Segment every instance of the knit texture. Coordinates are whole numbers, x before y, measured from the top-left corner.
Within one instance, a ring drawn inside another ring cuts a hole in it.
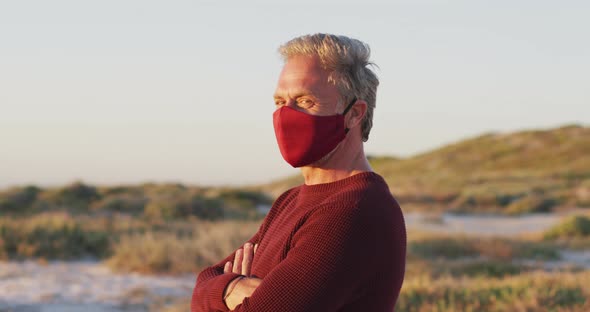
[[[330,183],[298,186],[282,194],[276,201],[255,235],[247,241],[259,245],[252,262],[251,274],[264,280],[253,293],[232,311],[285,312],[375,311],[393,312],[404,278],[406,251],[406,230],[402,211],[382,177],[373,172],[364,172]],[[215,265],[205,269],[198,275],[192,298],[191,312],[218,311],[229,311],[222,298],[225,287],[240,274],[223,273],[224,264],[234,259],[235,252]]]

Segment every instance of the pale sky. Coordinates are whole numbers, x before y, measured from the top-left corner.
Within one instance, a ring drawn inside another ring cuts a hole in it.
[[[571,123],[590,124],[590,1],[444,1],[440,0],[370,1],[125,1],[53,1],[0,0],[0,187],[25,184],[58,185],[80,180],[95,184],[158,182],[177,182],[206,185],[258,183],[297,173],[280,156],[272,128],[273,90],[282,65],[276,48],[297,35],[320,32],[348,35],[370,44],[380,79],[374,127],[365,148],[368,154],[409,156],[489,131],[507,131],[554,127]]]

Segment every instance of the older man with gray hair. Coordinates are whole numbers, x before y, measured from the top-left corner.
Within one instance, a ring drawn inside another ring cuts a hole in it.
[[[291,166],[300,168],[305,183],[288,190],[277,198],[256,234],[242,247],[217,264],[205,269],[198,275],[192,298],[191,311],[255,311],[259,312],[346,311],[393,311],[404,279],[406,251],[406,231],[402,211],[383,178],[372,170],[364,153],[363,143],[369,139],[379,80],[370,67],[370,49],[365,43],[348,37],[325,34],[315,34],[296,38],[281,46],[279,50],[285,62],[274,95],[276,108],[273,114],[274,130],[281,155]]]

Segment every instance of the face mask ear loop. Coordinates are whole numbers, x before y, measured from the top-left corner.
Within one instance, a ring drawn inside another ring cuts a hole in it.
[[[357,100],[356,96],[349,104],[345,109],[343,113],[342,114],[342,115],[346,115],[347,113],[352,107],[356,102]]]
[[[352,107],[356,102],[357,100],[356,96],[345,109],[343,113],[342,114],[343,116],[346,115],[346,114]],[[345,128],[345,134],[348,133],[349,129],[350,128]]]

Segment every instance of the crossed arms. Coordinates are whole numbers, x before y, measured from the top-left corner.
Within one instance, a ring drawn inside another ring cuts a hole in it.
[[[286,312],[297,311],[336,311],[354,297],[362,280],[373,271],[376,252],[373,237],[368,237],[366,229],[370,228],[370,218],[364,215],[358,215],[357,210],[341,212],[333,207],[323,207],[317,209],[293,236],[290,249],[286,257],[261,279],[253,276],[249,276],[251,261],[254,251],[252,247],[259,242],[260,230],[248,241],[251,245],[237,250],[219,263],[206,269],[199,274],[193,295],[191,312],[220,311],[282,311]],[[222,299],[229,293],[225,301]]]

